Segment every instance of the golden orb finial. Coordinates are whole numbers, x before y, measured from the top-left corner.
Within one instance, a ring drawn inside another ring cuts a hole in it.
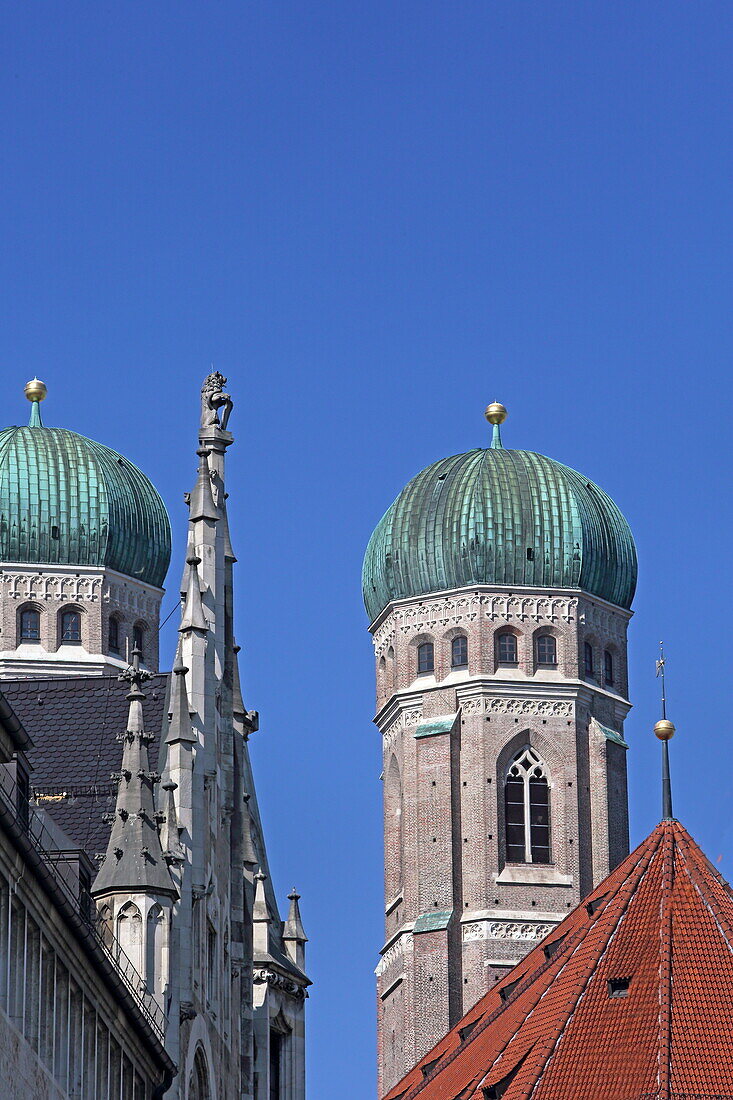
[[[666,719],[661,719],[654,725],[654,732],[657,738],[661,741],[669,741],[674,735],[675,731],[675,727],[673,723]]]
[[[27,383],[24,388],[25,395],[30,402],[39,402],[44,400],[47,395],[47,388],[44,382],[35,377]]]
[[[493,402],[487,406],[485,413],[485,417],[491,425],[502,424],[506,419],[508,414],[505,406],[498,402]]]

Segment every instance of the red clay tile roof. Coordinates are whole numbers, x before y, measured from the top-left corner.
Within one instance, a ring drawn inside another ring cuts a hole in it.
[[[573,912],[487,995],[387,1095],[387,1100],[486,1100],[495,1096],[510,1100],[665,1100],[700,1097],[733,1098],[733,893],[679,822],[665,821]]]

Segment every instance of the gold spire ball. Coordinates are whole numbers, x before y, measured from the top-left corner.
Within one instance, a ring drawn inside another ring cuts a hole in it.
[[[44,382],[35,377],[25,384],[24,391],[27,399],[32,402],[39,402],[44,400],[47,395],[47,388]]]
[[[672,722],[666,719],[662,719],[655,724],[654,728],[654,732],[657,738],[661,741],[669,741],[674,735],[676,728]]]
[[[487,406],[485,413],[485,417],[489,423],[493,425],[502,424],[506,419],[508,414],[505,406],[498,402],[493,402]]]

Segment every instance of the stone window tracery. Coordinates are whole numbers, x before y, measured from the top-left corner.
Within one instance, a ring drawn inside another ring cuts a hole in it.
[[[550,807],[547,768],[536,751],[530,746],[525,746],[514,756],[507,773],[504,787],[506,856],[507,862],[550,864]]]

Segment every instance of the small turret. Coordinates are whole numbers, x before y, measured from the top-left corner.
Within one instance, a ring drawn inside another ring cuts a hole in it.
[[[304,971],[305,961],[305,945],[308,941],[304,931],[299,908],[300,896],[294,888],[289,895],[290,906],[288,918],[283,927],[283,939],[286,951],[289,957],[300,969]]]
[[[133,665],[118,678],[130,683],[127,729],[120,737],[124,744],[121,771],[114,776],[118,783],[113,825],[106,854],[92,889],[93,896],[98,897],[122,893],[148,893],[175,896],[176,892],[163,856],[158,830],[154,793],[154,788],[160,777],[149,769],[148,747],[153,735],[146,732],[144,726],[142,685],[152,674],[140,668],[140,650],[133,650]]]

